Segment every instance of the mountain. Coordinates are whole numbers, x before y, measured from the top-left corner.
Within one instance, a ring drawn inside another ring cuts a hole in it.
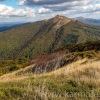
[[[83,43],[94,40],[100,40],[100,27],[98,26],[88,25],[83,23],[76,20],[72,20],[63,16],[58,15],[53,18],[46,20],[36,22],[32,23],[31,23],[17,27],[7,31],[3,32],[0,33],[0,59],[8,59],[23,58],[27,58],[32,59],[37,57],[38,56],[43,55],[41,54],[51,53],[69,44],[74,44]]]
[[[98,19],[87,18],[81,17],[77,17],[72,19],[77,20],[84,23],[92,25],[96,25],[100,26],[100,20]]]
[[[63,16],[61,16],[57,15],[56,17],[46,20],[21,25],[9,30],[2,32],[0,32],[0,100],[41,100],[80,100],[79,96],[84,100],[92,100],[92,98],[94,98],[93,100],[99,100],[100,98],[99,93],[100,95],[100,38],[100,27],[98,26],[88,25],[76,20],[72,20]]]
[[[1,22],[0,25],[0,32],[6,31],[11,29],[22,25],[26,24],[28,23],[22,22],[14,22],[16,23],[12,22]]]

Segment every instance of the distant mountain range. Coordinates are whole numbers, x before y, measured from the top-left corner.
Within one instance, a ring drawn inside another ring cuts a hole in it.
[[[7,31],[3,32],[0,33],[0,59],[6,59],[23,58],[27,58],[31,59],[35,58],[40,55],[54,52],[59,49],[62,48],[67,45],[72,44],[85,43],[89,41],[91,41],[100,40],[100,27],[98,26],[96,26],[85,24],[79,21],[70,19],[66,17],[57,15],[53,18],[46,20],[36,22],[22,25],[18,27],[11,29]]]
[[[1,22],[0,25],[0,32],[6,31],[13,28],[20,26],[24,24],[28,24],[25,22]]]
[[[94,25],[99,25],[100,27],[100,19],[96,19],[88,18],[81,17],[77,17],[72,19],[77,20],[84,23]]]

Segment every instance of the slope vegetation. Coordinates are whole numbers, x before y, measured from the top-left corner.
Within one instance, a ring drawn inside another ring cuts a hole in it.
[[[100,40],[100,27],[93,26],[84,24],[78,21],[74,21],[68,18],[61,16],[60,17],[59,15],[55,17],[50,19],[37,22],[21,26],[22,27],[18,27],[5,32],[0,33],[0,59],[8,59],[23,58],[27,58],[32,59],[37,57],[37,56],[51,52],[53,52],[58,49],[68,44],[73,44],[84,43],[93,40]]]
[[[0,76],[4,74],[12,72],[21,68],[25,68],[25,67],[30,65],[34,65],[33,69],[32,67],[32,72],[38,74],[52,71],[62,67],[75,61],[85,58],[92,59],[96,58],[100,58],[100,41],[92,41],[90,42],[77,44],[73,44],[62,46],[59,50],[58,48],[55,52],[51,53],[44,54],[35,58],[35,59],[30,60],[25,58],[12,60],[1,60],[0,63]]]
[[[40,75],[36,75],[32,74],[30,68],[31,70],[32,66],[28,66],[27,68],[8,74],[5,75],[0,77],[0,99],[3,100],[12,100],[16,99],[25,100],[42,100],[40,99],[47,100],[56,100],[66,100],[66,99],[70,100],[74,99],[75,100],[80,100],[80,98],[83,100],[90,99],[99,100],[100,92],[99,93],[100,85],[100,66],[99,68],[100,59],[98,60],[92,60],[84,59],[75,62],[57,70],[46,74]]]

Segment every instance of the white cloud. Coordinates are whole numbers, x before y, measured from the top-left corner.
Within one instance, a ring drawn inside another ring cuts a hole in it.
[[[26,16],[31,17],[35,17],[35,10],[28,7],[27,7],[25,11],[26,12]]]
[[[77,15],[81,14],[82,15],[89,13],[90,14],[91,12],[91,14],[95,12],[95,14],[97,14],[96,12],[100,11],[100,0],[20,0],[19,5],[22,5],[30,7],[37,7],[39,9],[38,12],[40,14],[48,14],[52,12],[56,14],[57,12],[58,14],[62,12],[62,13],[66,15],[67,14],[69,13],[70,16],[73,16],[77,14]]]
[[[38,11],[39,14],[43,14],[52,13],[52,10],[44,8],[40,8]]]
[[[21,1],[17,4],[21,6],[22,5],[24,5],[24,2],[27,0],[19,0]]]
[[[39,2],[39,0],[32,0],[35,2]]]
[[[0,4],[0,17],[16,17],[14,16],[19,17],[35,17],[35,10],[28,7],[25,9],[16,9],[12,7]]]
[[[68,17],[75,17],[79,16],[95,18],[100,18],[100,0],[20,0],[20,3],[19,1],[18,5],[25,6],[26,6],[26,9],[16,9],[9,6],[4,5],[0,5],[0,17],[6,18],[10,17],[14,17],[14,16],[23,20],[28,19],[26,20],[31,19],[32,21],[35,20],[39,20],[47,18],[53,17],[58,14],[64,15]],[[26,18],[26,17],[30,17],[31,18]]]

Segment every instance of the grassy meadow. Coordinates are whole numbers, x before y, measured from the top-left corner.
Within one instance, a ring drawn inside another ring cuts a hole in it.
[[[14,72],[7,74],[4,75],[0,77],[0,100],[99,100],[100,98],[100,59],[93,60],[83,59],[84,60],[80,60],[67,65],[62,68],[59,69],[51,72],[37,75],[33,73],[32,72],[32,68],[35,66],[33,65],[29,66],[23,69],[18,70]]]

